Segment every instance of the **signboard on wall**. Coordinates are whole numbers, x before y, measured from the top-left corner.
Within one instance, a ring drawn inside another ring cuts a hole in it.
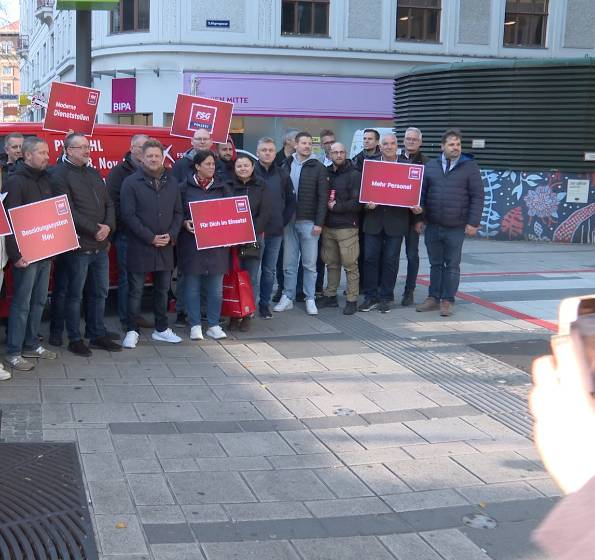
[[[112,79],[112,113],[124,114],[127,113],[136,113],[136,78],[132,77],[130,78],[116,78]]]

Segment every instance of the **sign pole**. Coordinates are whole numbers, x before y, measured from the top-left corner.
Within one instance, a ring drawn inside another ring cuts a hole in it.
[[[91,71],[91,32],[92,10],[76,10],[76,83],[82,86],[91,87],[92,76]]]

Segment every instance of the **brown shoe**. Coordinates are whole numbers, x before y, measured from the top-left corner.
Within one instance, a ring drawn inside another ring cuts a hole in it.
[[[440,306],[438,301],[436,298],[429,296],[420,304],[416,308],[416,312],[425,312],[429,311],[438,310]]]
[[[454,310],[454,304],[451,302],[446,300],[442,300],[440,304],[440,315],[444,317],[447,317],[452,315]]]

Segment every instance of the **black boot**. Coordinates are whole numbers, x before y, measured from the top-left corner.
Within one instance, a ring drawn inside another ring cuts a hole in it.
[[[414,301],[413,290],[405,290],[402,297],[401,304],[403,306],[410,306],[414,304]]]

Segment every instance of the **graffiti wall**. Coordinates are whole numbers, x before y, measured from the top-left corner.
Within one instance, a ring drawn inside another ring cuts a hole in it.
[[[524,172],[508,170],[481,170],[485,191],[485,199],[481,225],[478,233],[480,237],[504,240],[514,240],[549,241],[575,243],[595,243],[595,172],[576,174],[553,171],[545,172]]]

